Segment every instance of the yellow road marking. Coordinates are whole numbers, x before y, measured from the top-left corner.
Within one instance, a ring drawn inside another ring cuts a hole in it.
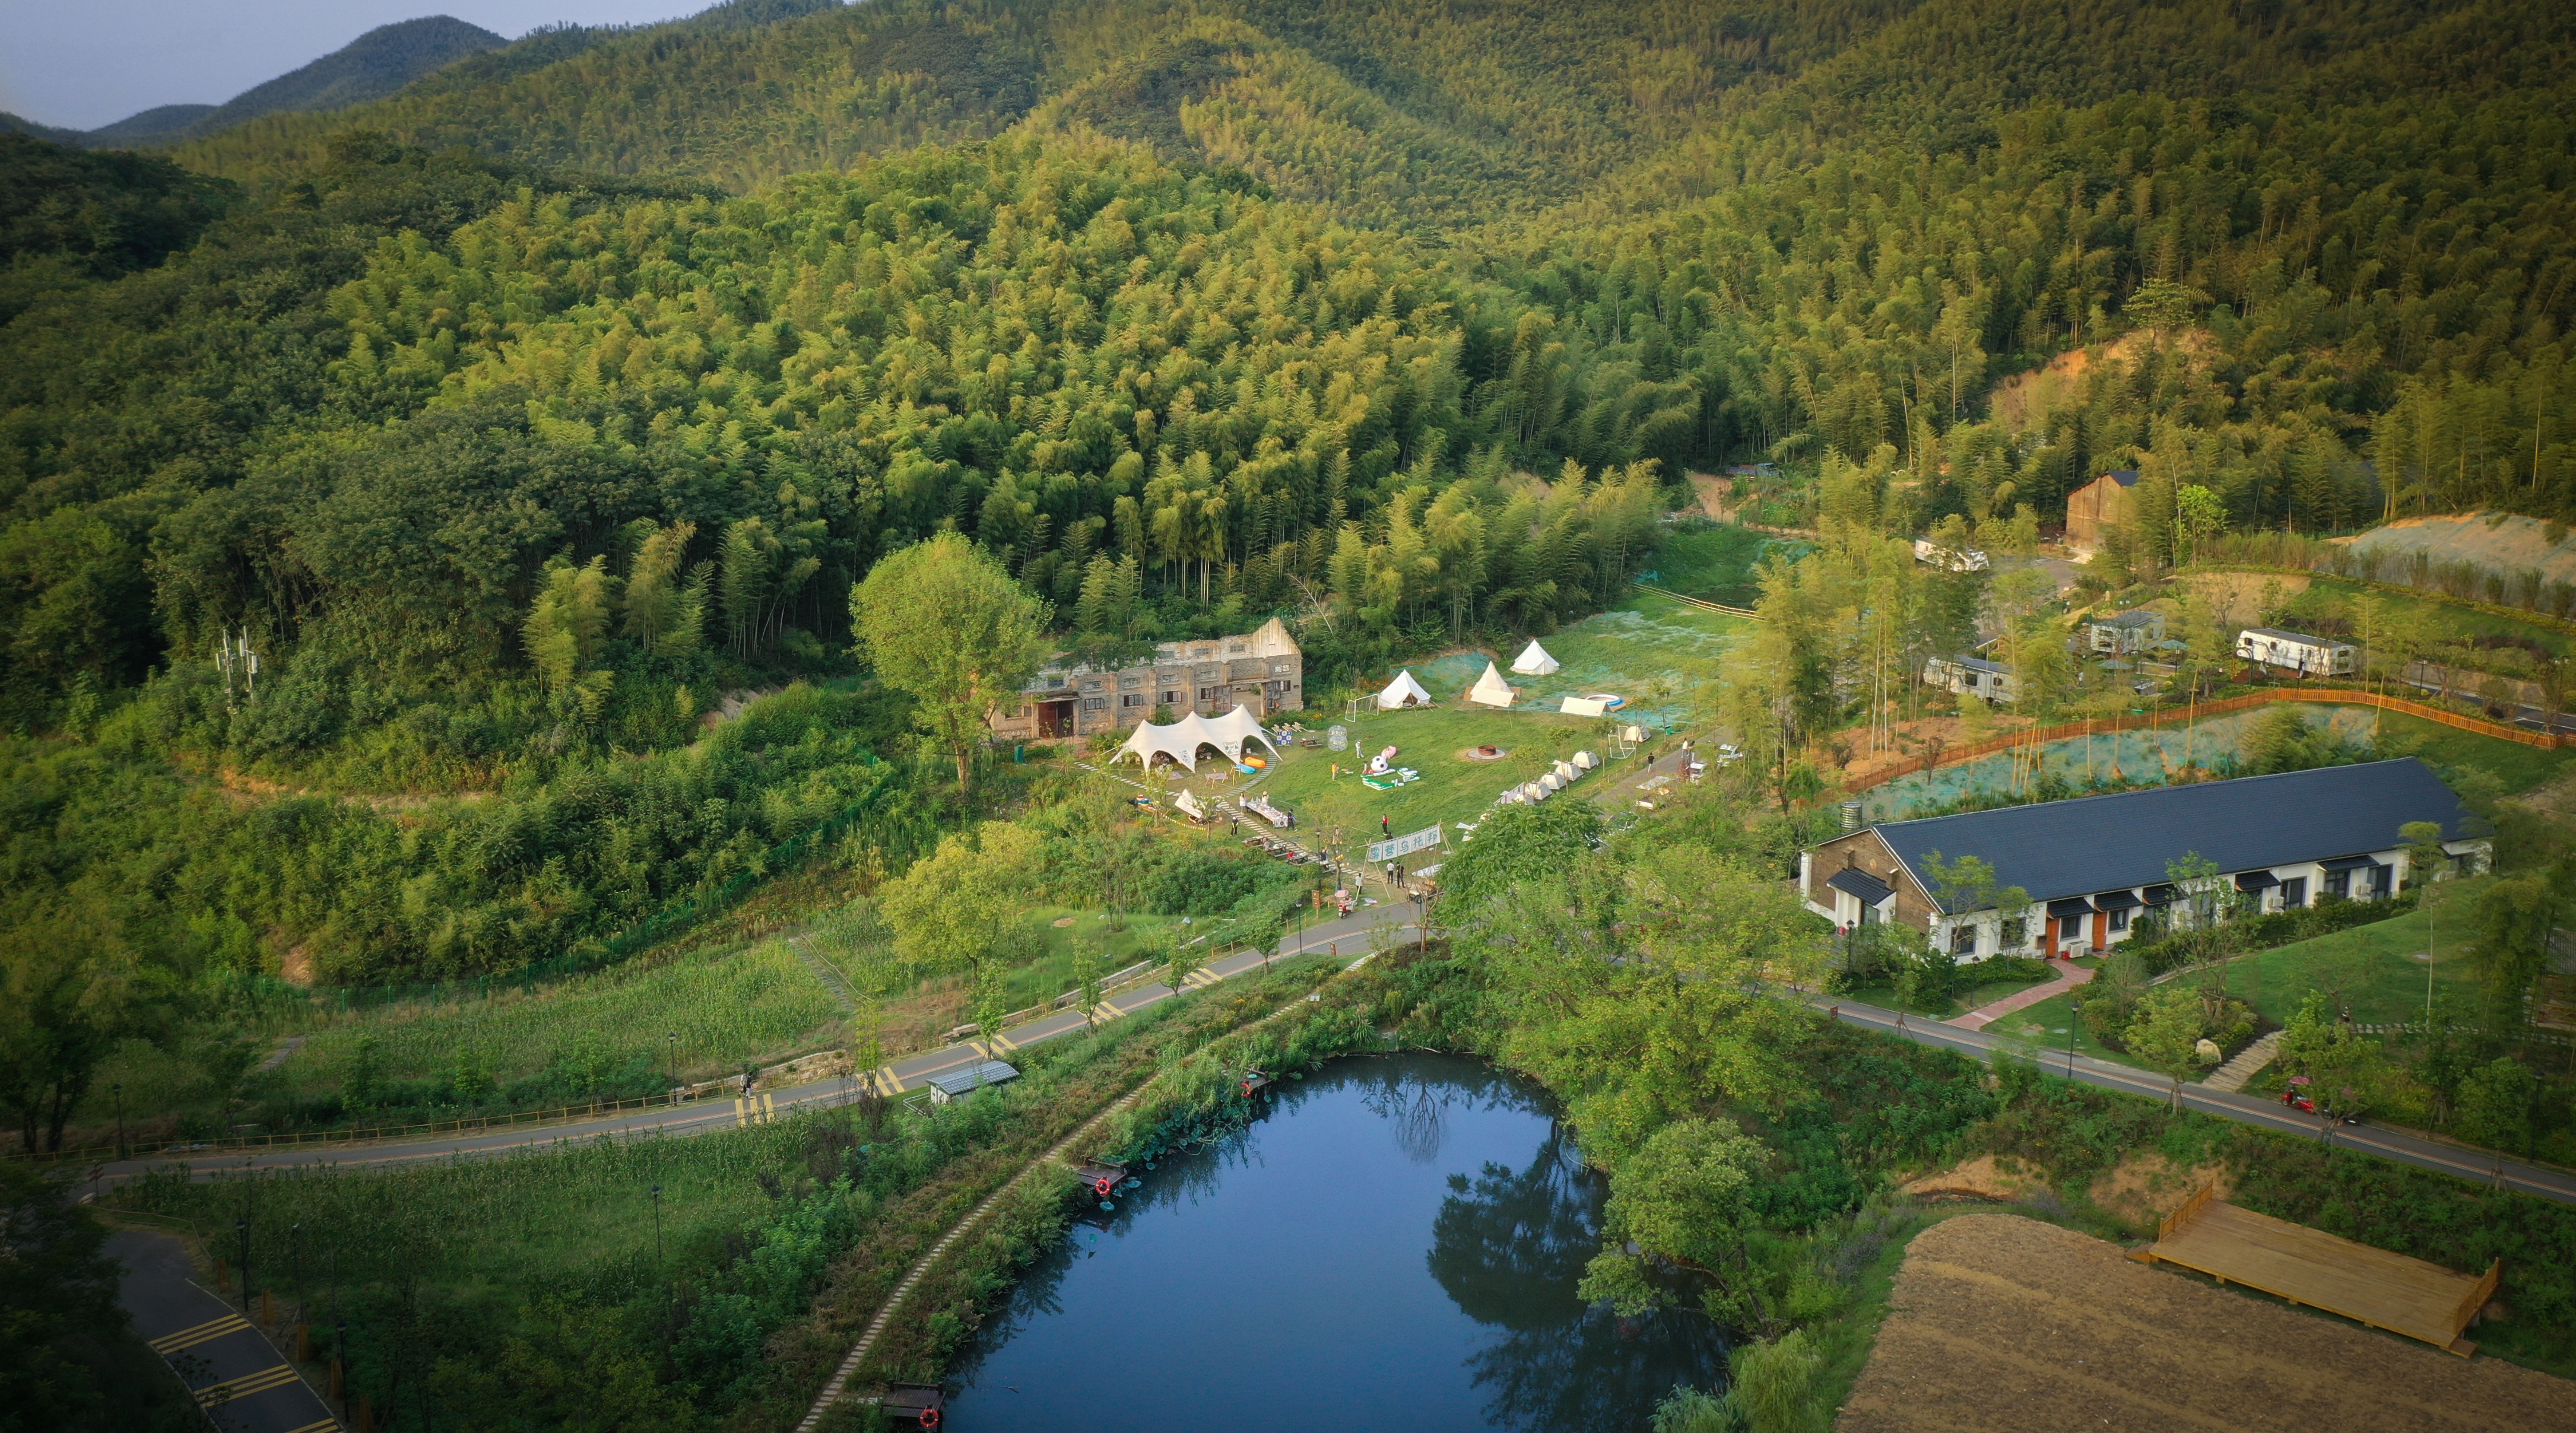
[[[335,1418],[327,1418],[287,1432],[289,1433],[334,1433],[341,1427]]]
[[[997,1058],[999,1052],[1016,1050],[1017,1046],[1006,1034],[997,1032],[990,1037],[990,1045],[987,1052],[989,1058]]]
[[[150,1340],[148,1345],[157,1352],[165,1353],[186,1347],[248,1327],[247,1322],[240,1314],[228,1314],[222,1317]]]
[[[1196,989],[1205,988],[1221,983],[1221,978],[1213,975],[1203,969],[1191,973],[1184,981],[1184,987]]]
[[[899,1096],[902,1092],[901,1081],[890,1064],[881,1067],[871,1075],[872,1086],[880,1093],[889,1098]]]
[[[1122,1017],[1125,1012],[1106,1001],[1104,1001],[1093,1008],[1092,1014],[1100,1021],[1110,1021]]]
[[[298,1376],[291,1366],[282,1364],[269,1369],[224,1381],[197,1391],[195,1397],[202,1407],[243,1398],[297,1381]]]
[[[760,1118],[763,1123],[775,1122],[774,1092],[761,1092],[759,1096]]]

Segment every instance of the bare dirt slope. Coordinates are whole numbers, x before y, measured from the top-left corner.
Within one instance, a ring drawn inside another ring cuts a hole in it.
[[[2118,1246],[2012,1214],[1979,1214],[1954,1217],[1919,1234],[1907,1252],[1874,1353],[1837,1421],[1840,1433],[2059,1433],[2072,1429],[2208,1430],[2212,1433],[2399,1433],[2576,1427],[2576,1383],[2488,1359],[2469,1361],[2395,1337],[2252,1298],[2128,1261]]]

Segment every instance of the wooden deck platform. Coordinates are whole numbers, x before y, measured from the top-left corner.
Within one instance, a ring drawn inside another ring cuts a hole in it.
[[[2500,1261],[2476,1278],[2216,1200],[2214,1186],[2206,1186],[2161,1222],[2157,1243],[2135,1256],[2147,1262],[2168,1262],[2308,1306],[2435,1345],[2467,1358],[2477,1346],[2460,1335],[2494,1294],[2500,1275]]]

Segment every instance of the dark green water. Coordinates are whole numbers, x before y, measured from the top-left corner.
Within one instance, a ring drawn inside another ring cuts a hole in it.
[[[1249,1131],[1166,1161],[1032,1270],[958,1366],[946,1427],[959,1433],[1017,1430],[1318,1430],[1640,1429],[1677,1381],[1710,1389],[1723,1382],[1724,1348],[1711,1324],[1693,1313],[1625,1320],[1574,1295],[1584,1263],[1597,1252],[1601,1190],[1539,1091],[1467,1059],[1415,1056],[1343,1061],[1286,1088]]]

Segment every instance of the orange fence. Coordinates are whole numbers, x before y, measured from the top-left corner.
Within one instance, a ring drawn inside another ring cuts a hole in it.
[[[2096,719],[2020,731],[1961,746],[1942,748],[1843,785],[1842,792],[1853,796],[1887,782],[1949,765],[2053,741],[2187,723],[2283,701],[2369,706],[2427,720],[2453,728],[2552,751],[2567,744],[2566,737],[2461,714],[2424,703],[2368,690],[2303,686],[2269,688],[2257,692],[2145,714]]]

